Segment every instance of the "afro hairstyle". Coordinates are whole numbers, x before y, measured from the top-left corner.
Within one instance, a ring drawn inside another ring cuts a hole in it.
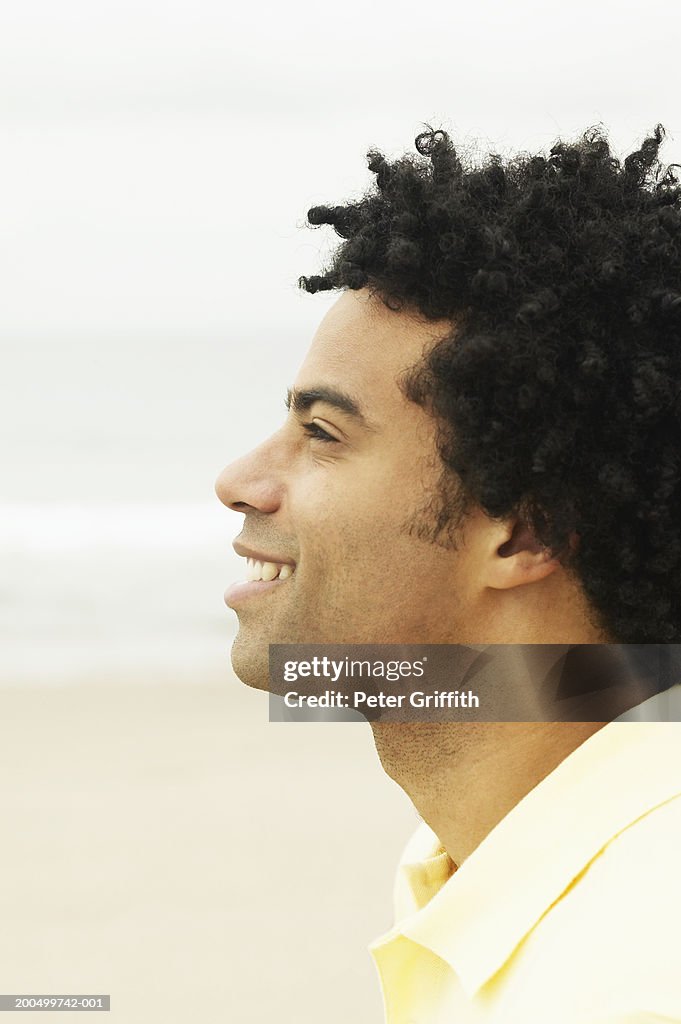
[[[406,397],[428,409],[438,424],[443,484],[434,537],[450,529],[473,504],[495,519],[519,516],[582,586],[599,628],[616,643],[681,643],[681,190],[672,165],[663,168],[657,156],[665,133],[660,125],[623,162],[614,156],[602,127],[589,128],[575,143],[557,142],[547,154],[488,155],[481,162],[457,151],[447,132],[429,127],[415,139],[416,152],[391,161],[377,151],[368,152],[368,165],[376,180],[361,198],[339,206],[315,206],[307,212],[309,225],[331,225],[341,239],[322,274],[300,278],[299,286],[308,292],[367,288],[391,309],[415,312],[428,320],[449,319],[453,328],[401,382]],[[452,480],[464,504],[453,501]]]

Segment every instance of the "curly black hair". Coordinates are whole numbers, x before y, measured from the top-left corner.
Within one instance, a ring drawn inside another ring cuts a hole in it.
[[[392,309],[407,309],[429,320],[449,318],[453,329],[402,382],[406,396],[431,411],[440,426],[439,448],[446,479],[455,480],[468,505],[477,504],[493,519],[520,515],[541,543],[556,553],[582,586],[597,624],[614,643],[681,642],[681,187],[672,168],[662,166],[657,155],[665,132],[660,124],[623,162],[614,156],[602,127],[589,128],[575,143],[556,142],[548,155],[487,156],[480,163],[458,153],[446,132],[429,128],[415,139],[417,155],[408,154],[392,162],[376,150],[367,155],[376,182],[361,199],[338,206],[316,206],[308,211],[309,225],[331,224],[342,240],[324,273],[298,280],[305,291],[368,288]],[[453,504],[444,500],[438,528],[453,520]]]

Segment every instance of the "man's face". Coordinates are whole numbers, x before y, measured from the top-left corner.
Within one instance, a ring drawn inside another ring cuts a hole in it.
[[[265,689],[268,684],[268,644],[273,643],[456,643],[472,574],[460,544],[456,550],[424,540],[424,519],[428,523],[439,500],[442,466],[436,451],[436,426],[426,412],[403,397],[398,380],[440,338],[452,329],[448,322],[431,323],[391,310],[364,290],[344,292],[321,323],[291,393],[290,412],[283,426],[261,446],[224,470],[215,486],[222,503],[245,513],[244,527],[234,546],[240,555],[275,564],[263,573],[269,577],[284,564],[281,578],[232,585],[224,599],[238,614],[239,630],[231,655],[235,671],[246,683]]]

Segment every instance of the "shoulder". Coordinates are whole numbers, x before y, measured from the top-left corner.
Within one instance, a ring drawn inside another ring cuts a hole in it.
[[[594,1007],[602,1001],[606,1006],[616,991],[616,1007],[625,1014],[602,1018],[604,1022],[628,1022],[681,1021],[681,984],[679,980],[678,934],[681,927],[681,872],[679,863],[681,846],[681,797],[673,798],[647,812],[619,833],[589,862],[526,938],[526,954],[539,958],[551,972],[560,961],[559,951],[569,958],[570,974],[592,997]],[[601,1024],[601,1018],[594,1017],[594,1024]],[[629,1009],[637,1011],[627,1018]]]

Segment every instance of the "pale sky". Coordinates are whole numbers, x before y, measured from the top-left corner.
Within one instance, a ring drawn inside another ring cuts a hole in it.
[[[617,153],[626,154],[658,120],[669,129],[663,159],[681,161],[681,125],[678,112],[678,44],[681,13],[676,3],[619,4],[581,1],[553,6],[537,1],[465,3],[349,2],[334,7],[302,1],[249,4],[195,0],[5,0],[0,9],[0,205],[2,225],[0,330],[3,336],[164,332],[227,335],[254,321],[310,330],[329,297],[301,297],[294,284],[299,273],[315,271],[328,236],[300,229],[307,207],[322,200],[338,201],[370,184],[364,153],[373,144],[394,155],[409,148],[425,120],[449,128],[456,139],[496,151],[548,147],[560,134],[571,138],[593,123],[605,122]]]

